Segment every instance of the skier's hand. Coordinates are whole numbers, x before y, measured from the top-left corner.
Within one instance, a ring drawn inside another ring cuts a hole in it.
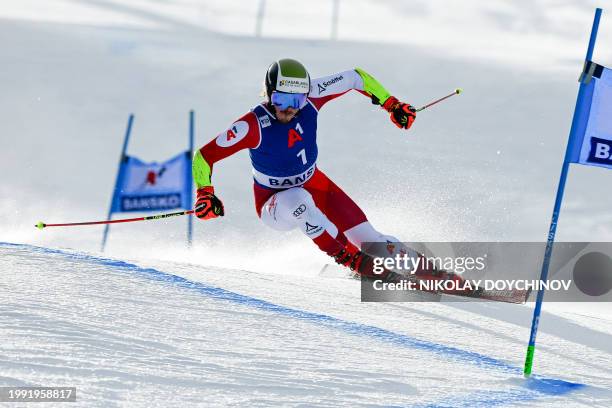
[[[396,97],[390,96],[385,103],[381,106],[390,113],[391,120],[397,127],[405,129],[409,129],[416,118],[416,109],[409,104],[400,102]]]
[[[224,208],[223,204],[219,198],[215,196],[213,186],[209,186],[198,189],[194,210],[197,217],[203,220],[207,220],[221,216],[224,216]]]

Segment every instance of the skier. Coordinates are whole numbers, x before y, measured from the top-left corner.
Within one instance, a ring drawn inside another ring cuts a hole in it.
[[[381,233],[372,226],[359,206],[317,166],[317,118],[320,111],[327,103],[353,89],[371,98],[372,103],[379,105],[390,114],[390,119],[399,128],[409,130],[416,117],[416,111],[410,104],[401,102],[393,96],[373,77],[362,69],[358,68],[311,80],[309,73],[301,63],[293,59],[281,59],[270,65],[265,76],[265,101],[256,106],[196,152],[193,162],[193,174],[197,189],[195,213],[198,218],[206,220],[225,215],[223,203],[216,195],[210,179],[215,163],[243,149],[248,149],[253,169],[255,208],[264,224],[276,230],[283,231],[299,228],[323,251],[337,262],[364,276],[388,279],[395,273],[385,270],[379,275],[374,275],[372,255],[360,250],[364,242],[399,242],[396,238]]]

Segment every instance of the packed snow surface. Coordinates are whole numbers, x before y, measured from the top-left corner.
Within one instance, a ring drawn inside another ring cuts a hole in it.
[[[343,278],[315,280],[261,275],[248,272],[177,263],[139,264],[62,250],[3,243],[0,247],[0,266],[5,272],[2,287],[5,297],[2,303],[2,384],[11,386],[41,384],[76,386],[78,402],[84,406],[225,406],[443,406],[484,407],[528,404],[532,406],[610,406],[610,328],[595,330],[566,318],[545,314],[538,357],[538,376],[524,380],[520,369],[530,310],[522,305],[435,303],[386,304],[359,303],[359,282]],[[582,334],[568,340],[558,334],[578,330]]]

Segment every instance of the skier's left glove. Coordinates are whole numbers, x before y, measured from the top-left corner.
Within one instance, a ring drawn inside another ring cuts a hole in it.
[[[391,120],[397,127],[405,129],[409,129],[412,125],[416,117],[416,109],[412,105],[405,103],[400,102],[396,97],[390,96],[385,102],[382,107],[390,113]]]
[[[214,188],[211,186],[207,186],[199,189],[198,188],[196,201],[194,209],[195,210],[195,214],[199,219],[206,220],[222,216],[224,216],[224,207],[221,201],[214,193]]]

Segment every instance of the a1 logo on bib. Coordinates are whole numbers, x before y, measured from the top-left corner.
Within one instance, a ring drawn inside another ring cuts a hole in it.
[[[298,130],[290,129],[288,133],[288,148],[292,148],[296,142],[301,141],[303,140],[301,136],[299,136],[304,134],[304,132],[301,126],[298,121],[295,128]]]
[[[216,141],[217,145],[221,147],[228,147],[233,145],[237,143],[244,138],[247,134],[249,130],[249,124],[245,121],[238,121],[233,124],[227,131],[221,133],[217,136]]]

